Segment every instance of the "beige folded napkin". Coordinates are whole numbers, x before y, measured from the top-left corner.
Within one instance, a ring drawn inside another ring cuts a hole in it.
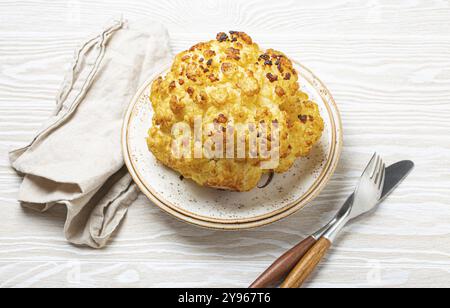
[[[169,60],[170,56],[169,38],[165,28],[151,21],[145,21],[133,23],[120,20],[113,22],[100,33],[89,40],[76,52],[74,62],[57,97],[57,105],[55,113],[44,125],[43,129],[28,146],[14,151],[10,153],[11,164],[18,173],[24,176],[19,195],[19,200],[25,206],[44,212],[56,205],[65,205],[68,210],[64,233],[69,242],[78,245],[85,245],[97,248],[104,247],[125,216],[128,206],[137,198],[138,190],[125,168],[121,148],[121,129],[124,113],[133,96],[139,87],[158,65]]]

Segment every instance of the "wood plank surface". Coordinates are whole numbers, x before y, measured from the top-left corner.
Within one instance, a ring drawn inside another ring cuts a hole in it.
[[[364,165],[374,151],[380,152],[388,163],[411,158],[416,164],[414,172],[376,212],[350,225],[308,283],[308,287],[450,287],[450,0],[410,0],[257,1],[107,0],[96,1],[78,0],[31,1],[1,0],[0,5],[0,219],[0,287],[78,286],[101,287],[246,287],[277,257],[328,220],[352,189]],[[149,18],[166,25],[172,38],[172,48],[175,53],[188,48],[195,42],[212,38],[219,31],[235,30],[246,31],[262,46],[280,49],[313,70],[328,86],[341,110],[344,126],[345,147],[337,172],[323,193],[303,211],[278,223],[255,230],[239,232],[223,232],[199,229],[177,221],[153,206],[142,195],[132,207],[123,226],[105,250],[80,249],[67,244],[62,233],[65,212],[59,209],[46,214],[38,214],[21,208],[16,200],[20,179],[9,166],[7,151],[27,143],[53,109],[55,95],[76,46],[86,37],[97,30],[110,18],[121,15],[128,19]]]

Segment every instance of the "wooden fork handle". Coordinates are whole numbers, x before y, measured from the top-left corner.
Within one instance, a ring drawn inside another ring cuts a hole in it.
[[[306,253],[317,241],[311,236],[304,240],[288,251],[279,258],[249,287],[252,288],[267,288],[275,285],[288,275],[291,270],[293,269]]]
[[[331,242],[326,238],[322,237],[305,255],[296,266],[282,284],[280,288],[297,288],[301,287],[306,280],[314,270],[326,253],[331,246]]]

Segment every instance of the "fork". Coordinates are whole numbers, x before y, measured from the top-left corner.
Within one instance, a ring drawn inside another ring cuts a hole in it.
[[[379,155],[375,154],[367,166],[361,177],[354,196],[353,203],[345,214],[340,217],[338,221],[329,228],[317,242],[304,256],[282,284],[281,288],[299,288],[313,272],[349,220],[373,209],[377,203],[381,196],[384,185],[385,173],[385,164]]]

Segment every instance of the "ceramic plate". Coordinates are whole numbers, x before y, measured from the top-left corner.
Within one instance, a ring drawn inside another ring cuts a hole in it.
[[[190,180],[180,179],[180,175],[159,163],[148,149],[146,142],[147,132],[151,126],[153,113],[149,98],[149,92],[153,80],[167,72],[169,66],[162,67],[142,86],[132,101],[126,114],[122,134],[122,144],[126,164],[134,180],[141,190],[154,204],[179,219],[203,227],[228,230],[252,228],[272,223],[290,215],[301,209],[317,196],[327,183],[336,168],[342,148],[342,127],[339,112],[331,95],[322,82],[309,70],[295,62],[295,66],[299,74],[299,81],[302,89],[318,104],[325,123],[325,129],[321,139],[307,158],[298,159],[295,164],[287,173],[277,174],[269,186],[263,189],[257,188],[249,192],[232,192],[202,187]]]

